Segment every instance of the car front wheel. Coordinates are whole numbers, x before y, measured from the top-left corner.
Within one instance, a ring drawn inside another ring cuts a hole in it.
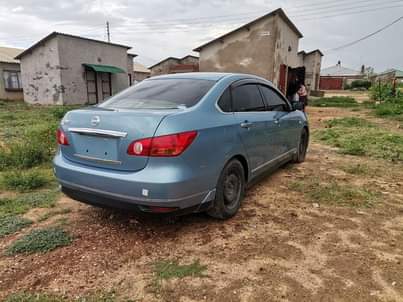
[[[294,160],[292,160],[296,163],[300,163],[304,162],[306,158],[307,150],[309,142],[309,136],[308,132],[306,128],[303,128],[300,138],[297,153],[294,157]]]
[[[235,215],[239,209],[244,195],[245,185],[245,175],[244,170],[242,165],[237,159],[232,160],[226,165],[221,173],[217,186],[216,197],[213,204],[212,208],[208,212],[209,215],[215,218],[222,219],[227,219]]]

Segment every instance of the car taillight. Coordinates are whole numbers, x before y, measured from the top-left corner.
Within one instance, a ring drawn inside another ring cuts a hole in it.
[[[143,139],[132,142],[129,146],[127,152],[129,155],[136,156],[167,157],[171,157],[178,156],[184,152],[190,145],[194,140],[197,135],[197,131],[192,131],[169,135]]]
[[[69,145],[69,144],[66,134],[62,131],[64,130],[58,129],[57,132],[57,140],[58,144],[63,145]]]

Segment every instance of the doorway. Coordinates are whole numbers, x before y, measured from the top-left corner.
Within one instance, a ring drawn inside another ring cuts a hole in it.
[[[112,96],[112,80],[111,73],[103,72],[97,72],[93,70],[88,68],[85,72],[87,91],[87,100],[88,104],[92,105],[97,104]]]
[[[87,100],[88,104],[92,105],[98,103],[98,88],[97,73],[94,71],[90,69],[86,69],[85,73],[87,90]]]

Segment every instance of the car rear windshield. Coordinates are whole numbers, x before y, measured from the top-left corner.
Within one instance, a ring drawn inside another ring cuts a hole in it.
[[[196,105],[201,99],[211,88],[215,83],[215,81],[195,79],[157,79],[153,80],[147,80],[125,90],[109,99],[98,107],[113,109],[168,109],[187,108]]]

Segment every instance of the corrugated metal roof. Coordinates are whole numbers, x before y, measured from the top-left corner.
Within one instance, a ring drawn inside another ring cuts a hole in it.
[[[147,68],[143,65],[137,62],[133,62],[133,71],[136,72],[145,73],[149,73],[151,72],[150,69]]]
[[[321,70],[321,76],[357,76],[361,75],[360,71],[358,71],[348,68],[342,66],[338,64],[339,65],[332,66]]]
[[[403,77],[403,71],[396,69],[389,69],[383,72],[378,74],[378,76],[394,73],[395,75],[395,77],[399,77],[399,78]]]
[[[25,50],[23,49],[13,48],[7,47],[0,47],[0,62],[11,63],[19,63],[19,61],[14,58]]]

